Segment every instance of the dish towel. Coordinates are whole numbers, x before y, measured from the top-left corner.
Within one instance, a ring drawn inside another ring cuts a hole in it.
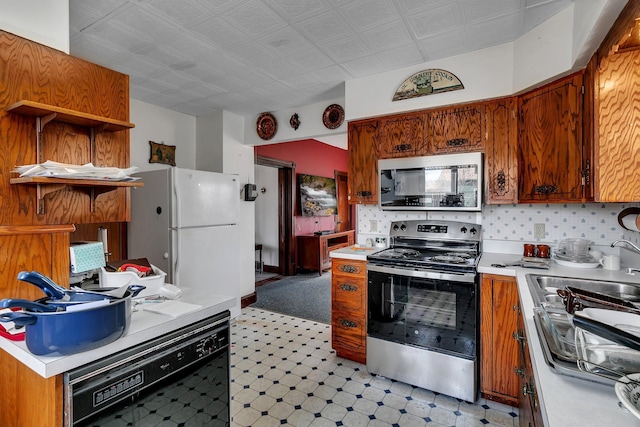
[[[143,304],[143,310],[159,314],[170,316],[175,318],[188,313],[201,309],[202,307],[201,305],[193,304],[180,301],[173,300],[169,300],[161,303],[147,303]]]

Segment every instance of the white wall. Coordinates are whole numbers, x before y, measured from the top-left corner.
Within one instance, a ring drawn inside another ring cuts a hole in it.
[[[196,121],[196,169],[217,172],[223,172],[223,112],[216,112],[210,114],[198,117]]]
[[[239,175],[241,188],[247,183],[254,183],[254,148],[244,144],[244,118],[235,114],[224,111],[223,116],[223,163],[224,167],[222,172]],[[254,202],[246,201],[241,201],[240,206],[239,231],[238,240],[234,243],[237,248],[240,264],[238,273],[237,294],[243,296],[252,294],[255,290],[255,275],[254,270],[255,250],[255,207]]]
[[[346,120],[342,125],[335,129],[331,130],[326,128],[323,123],[323,114],[326,108],[332,104],[337,104],[342,106],[346,111],[344,99],[337,99],[309,105],[294,109],[272,112],[277,121],[278,127],[275,136],[270,140],[266,141],[262,139],[257,135],[256,126],[257,116],[246,119],[244,131],[245,137],[244,144],[253,146],[262,145],[313,138],[320,138],[324,136],[330,136],[344,134],[347,130]],[[289,122],[291,117],[294,113],[298,114],[301,123],[297,131],[292,128]]]
[[[0,28],[3,30],[64,52],[69,54],[69,0],[0,0]]]
[[[131,155],[130,164],[139,167],[141,171],[162,169],[169,167],[163,164],[149,163],[150,153],[149,141],[176,146],[176,166],[184,168],[195,169],[196,149],[196,117],[173,111],[136,100],[130,99],[130,120],[135,126],[130,132],[130,151]]]
[[[254,203],[256,215],[255,228],[255,243],[263,245],[262,254],[264,264],[271,266],[279,266],[279,242],[278,209],[278,168],[260,165],[255,165],[255,179],[258,191],[258,197]],[[266,192],[261,192],[262,188]]]
[[[393,71],[353,80],[347,81],[345,88],[345,111],[348,120],[430,108],[438,106],[511,95],[513,75],[513,53],[512,42],[501,45]],[[431,68],[438,68],[446,70],[457,76],[464,85],[465,89],[393,102],[392,98],[400,83],[416,72]]]

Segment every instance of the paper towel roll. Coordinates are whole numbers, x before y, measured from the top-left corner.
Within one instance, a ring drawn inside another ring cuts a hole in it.
[[[103,252],[106,259],[108,260],[108,256],[110,255],[108,248],[108,242],[107,229],[103,227],[99,227],[98,230],[98,241],[102,242],[103,248]]]
[[[640,215],[636,214],[633,214],[625,216],[621,219],[624,227],[632,231],[640,231]]]

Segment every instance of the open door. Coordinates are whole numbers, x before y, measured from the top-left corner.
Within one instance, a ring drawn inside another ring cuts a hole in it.
[[[282,275],[294,275],[297,269],[296,262],[296,243],[294,230],[295,184],[295,163],[270,158],[262,156],[257,156],[254,164],[270,167],[278,168],[278,190],[277,212],[263,213],[264,214],[277,215],[278,238],[278,266],[272,267],[265,264],[265,271],[275,273]],[[260,212],[256,212],[256,216],[260,215]]]

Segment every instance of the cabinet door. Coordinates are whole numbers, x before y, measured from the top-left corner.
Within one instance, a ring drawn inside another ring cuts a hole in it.
[[[378,203],[377,176],[378,144],[378,120],[366,120],[362,121],[350,122],[348,126],[348,171],[349,175],[348,186],[348,199],[350,204],[360,203],[365,204],[374,204]]]
[[[517,102],[515,98],[510,98],[487,103],[485,107],[484,123],[486,141],[485,156],[485,203],[490,204],[517,203],[518,198],[517,175]]]
[[[380,158],[412,157],[426,154],[427,136],[426,132],[427,116],[426,112],[388,116],[380,119],[380,131],[379,135],[380,153]]]
[[[517,330],[519,304],[516,280],[512,277],[508,277],[489,275],[483,275],[481,294],[481,372],[481,392],[485,398],[516,406],[518,399],[518,378],[513,370],[519,365],[520,355],[518,351],[518,342],[513,338]]]
[[[439,109],[430,113],[430,146],[429,151],[434,154],[443,154],[455,152],[481,151],[484,147],[484,142],[482,126],[483,126],[484,104],[474,104],[466,106],[451,108]]]
[[[582,117],[582,74],[579,73],[528,93],[520,97],[518,106],[519,116],[518,130],[519,134],[519,158],[518,162],[519,180],[519,202],[575,202],[583,200],[583,174],[585,170],[583,166]]]
[[[640,198],[640,167],[640,113],[640,92],[637,87],[640,77],[640,50],[618,52],[603,58],[597,71],[597,90],[596,123],[597,140],[594,158],[598,162],[595,171],[595,199],[600,202],[637,202]]]
[[[521,374],[518,375],[519,381],[518,407],[519,409],[519,423],[520,427],[532,427],[543,426],[542,416],[539,404],[538,395],[533,373],[524,323],[524,314],[520,313],[517,320],[518,324],[518,338],[520,351],[519,352],[519,367]]]

